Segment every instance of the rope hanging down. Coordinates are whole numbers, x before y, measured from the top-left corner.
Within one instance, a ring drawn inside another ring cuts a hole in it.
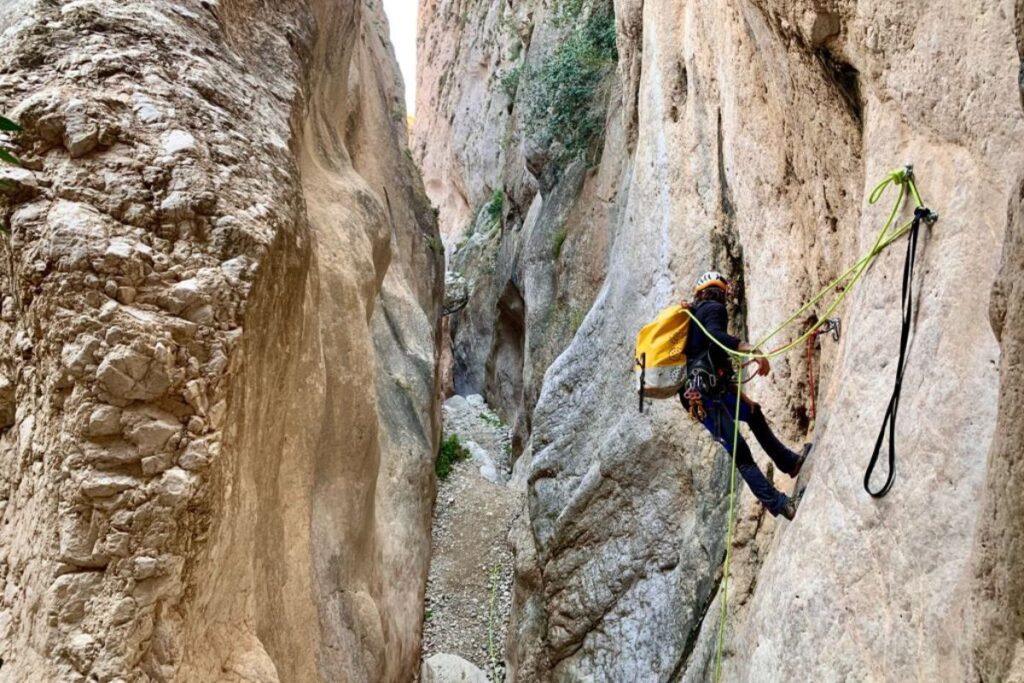
[[[913,276],[919,230],[922,221],[933,224],[938,216],[923,206],[918,206],[915,210],[915,214],[909,236],[902,285],[902,320],[899,353],[893,389],[869,464],[865,472],[863,484],[866,492],[877,499],[885,496],[893,485],[895,474],[895,428],[904,374],[907,348],[913,316]],[[877,462],[888,428],[888,472],[885,483],[876,491],[872,491],[870,484],[872,474]]]
[[[739,419],[742,397],[742,382],[737,382],[736,399],[734,416],[733,445],[731,457],[730,484],[729,494],[727,530],[726,555],[724,563],[722,586],[721,590],[722,600],[722,608],[717,641],[714,679],[716,683],[720,682],[721,670],[721,662],[725,631],[727,611],[728,582],[730,574],[729,570],[732,554],[735,508],[736,462],[737,447],[739,439]]]
[[[768,352],[752,351],[742,352],[729,349],[714,338],[694,315],[686,308],[691,321],[701,329],[709,340],[730,355],[738,366],[757,358],[769,358],[781,355],[810,339],[824,325],[867,271],[879,254],[905,234],[910,233],[903,285],[903,321],[899,359],[894,389],[874,453],[865,475],[864,488],[874,497],[885,496],[892,484],[895,460],[894,425],[899,403],[912,313],[912,276],[919,228],[922,221],[933,224],[939,216],[925,208],[915,184],[912,166],[892,171],[873,189],[867,200],[875,205],[890,185],[896,185],[899,189],[895,202],[871,249],[856,262],[759,341],[754,348],[758,349],[790,325],[833,290],[839,292],[815,323],[794,340]],[[722,604],[716,651],[714,680],[718,683],[721,678],[721,665],[728,605],[728,590],[735,520],[736,459],[742,386],[740,381],[737,385],[737,403],[734,418],[734,430],[725,557],[721,590]],[[890,434],[889,473],[885,486],[876,493],[869,489],[869,480],[880,450],[886,426]],[[890,231],[909,191],[915,203],[915,214],[913,219]]]

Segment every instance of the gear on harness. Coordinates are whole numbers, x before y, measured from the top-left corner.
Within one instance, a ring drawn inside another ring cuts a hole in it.
[[[721,392],[723,382],[726,373],[720,369],[715,369],[709,350],[696,357],[689,360],[687,366],[686,388],[683,397],[688,404],[688,410],[692,419],[699,422],[703,421],[707,414],[704,404],[704,398],[718,396]]]
[[[688,375],[686,389],[683,396],[688,405],[688,411],[692,419],[698,422],[703,421],[707,414],[703,401],[705,396],[709,395],[715,382],[714,375],[699,368],[690,371]]]
[[[683,397],[687,403],[689,416],[696,422],[701,422],[707,417],[707,412],[703,402],[702,394],[697,389],[689,388],[684,392]]]

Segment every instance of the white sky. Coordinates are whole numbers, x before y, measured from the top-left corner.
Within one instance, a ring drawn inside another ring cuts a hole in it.
[[[418,0],[382,0],[390,27],[391,39],[396,51],[397,57],[403,76],[405,87],[407,110],[409,114],[414,114],[415,106],[416,68],[416,44]]]

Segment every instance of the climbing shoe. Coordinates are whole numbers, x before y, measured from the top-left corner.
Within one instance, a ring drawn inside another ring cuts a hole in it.
[[[805,443],[798,459],[797,463],[792,472],[789,473],[790,478],[795,478],[799,475],[812,447],[812,443]]]
[[[789,498],[780,513],[783,517],[790,521],[794,520],[797,508],[797,500],[794,498]]]

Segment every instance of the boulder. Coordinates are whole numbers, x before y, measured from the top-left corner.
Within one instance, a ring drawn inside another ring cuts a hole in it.
[[[423,662],[420,675],[420,683],[488,683],[488,679],[484,672],[471,663],[456,655],[442,653],[433,655]]]

